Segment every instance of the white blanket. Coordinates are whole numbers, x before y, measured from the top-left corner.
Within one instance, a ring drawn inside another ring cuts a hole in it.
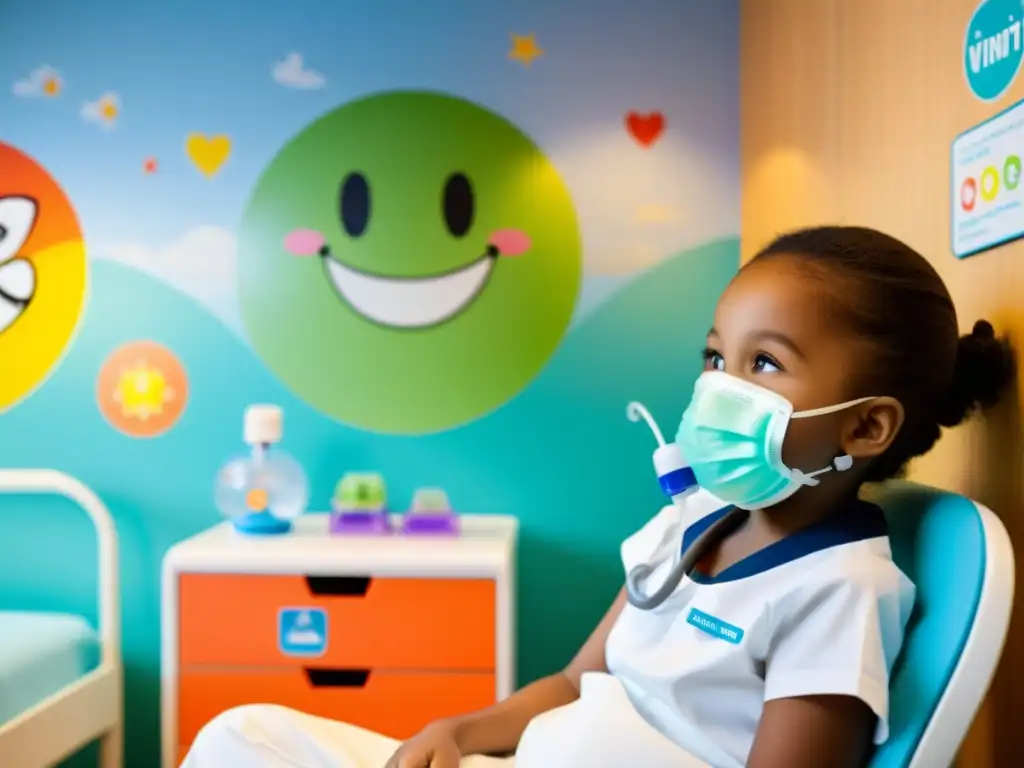
[[[649,725],[636,711],[620,681],[610,674],[586,673],[581,680],[580,698],[576,701],[535,718],[524,732],[516,756],[516,768],[636,768],[710,768],[707,764],[697,759]]]
[[[581,696],[577,701],[539,716],[526,729],[515,758],[504,759],[474,756],[462,759],[461,768],[688,768],[709,768],[646,723],[634,708],[620,682],[609,674],[587,673],[581,681]],[[371,731],[272,705],[252,705],[231,710],[214,719],[200,732],[181,768],[383,768],[400,743]]]
[[[180,768],[382,768],[401,743],[393,739],[349,724],[311,716],[291,709],[272,705],[250,705],[225,712],[207,724],[197,737]],[[513,765],[513,760],[474,756],[462,760],[462,768],[503,768]]]

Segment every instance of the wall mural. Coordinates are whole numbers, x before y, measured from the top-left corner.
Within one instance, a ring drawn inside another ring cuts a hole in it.
[[[56,366],[71,341],[84,305],[86,285],[86,255],[82,236],[74,209],[57,182],[32,158],[15,148],[0,142],[0,361],[4,362],[0,375],[0,411],[6,410],[33,392]]]
[[[315,408],[351,426],[390,433],[413,434],[452,428],[499,408],[531,381],[547,362],[568,326],[580,282],[581,250],[575,211],[568,189],[552,164],[526,135],[501,116],[468,101],[441,93],[399,91],[373,94],[342,106],[308,125],[278,153],[261,176],[245,210],[240,230],[239,293],[245,330],[258,354],[292,391]]]
[[[146,6],[115,0],[76,5],[42,0],[4,9],[6,39],[0,59],[0,466],[47,466],[76,475],[103,497],[113,512],[121,539],[128,765],[153,765],[159,739],[159,566],[168,546],[220,521],[211,499],[216,471],[241,445],[241,413],[250,402],[276,402],[285,412],[285,444],[309,474],[314,509],[325,509],[345,471],[380,471],[398,511],[419,486],[444,487],[457,511],[513,514],[521,520],[518,671],[523,682],[563,665],[621,584],[617,545],[662,503],[650,466],[650,435],[625,419],[625,403],[639,397],[665,425],[678,418],[701,366],[700,353],[715,301],[739,261],[738,2],[521,1],[496,7],[460,0],[432,4],[388,0],[359,7],[316,0],[298,6],[251,0],[241,24],[234,4],[191,1]],[[0,608],[94,612],[94,541],[81,514],[60,500],[0,504],[0,550]]]

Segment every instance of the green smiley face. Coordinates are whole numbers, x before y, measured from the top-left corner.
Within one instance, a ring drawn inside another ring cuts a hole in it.
[[[308,125],[277,154],[260,178],[246,208],[240,230],[239,289],[243,321],[254,349],[281,381],[309,405],[349,425],[384,433],[417,434],[441,431],[474,420],[511,400],[539,373],[556,348],[569,324],[581,280],[581,243],[574,207],[561,177],[535,144],[507,120],[471,102],[440,93],[405,91],[376,94],[342,106]]]

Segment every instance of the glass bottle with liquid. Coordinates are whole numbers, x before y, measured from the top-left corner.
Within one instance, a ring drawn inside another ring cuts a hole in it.
[[[246,409],[244,417],[244,440],[250,447],[249,453],[229,460],[218,473],[214,493],[216,506],[223,515],[230,520],[237,531],[248,534],[267,535],[287,533],[291,529],[292,521],[306,511],[309,499],[308,481],[301,465],[289,454],[278,446],[283,436],[283,413],[279,407],[272,405],[252,405]]]

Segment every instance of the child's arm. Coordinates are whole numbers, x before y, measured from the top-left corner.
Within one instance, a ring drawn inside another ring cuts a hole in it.
[[[872,743],[881,744],[888,736],[890,671],[901,644],[912,601],[913,587],[889,560],[868,558],[850,561],[833,574],[808,579],[774,605],[775,625],[765,661],[765,702],[748,763],[749,768],[844,768],[864,765]]]
[[[766,702],[747,764],[748,768],[790,768],[795,765],[804,768],[859,768],[864,765],[871,745],[876,718],[871,709],[860,698],[838,695],[823,695],[778,699]]]

